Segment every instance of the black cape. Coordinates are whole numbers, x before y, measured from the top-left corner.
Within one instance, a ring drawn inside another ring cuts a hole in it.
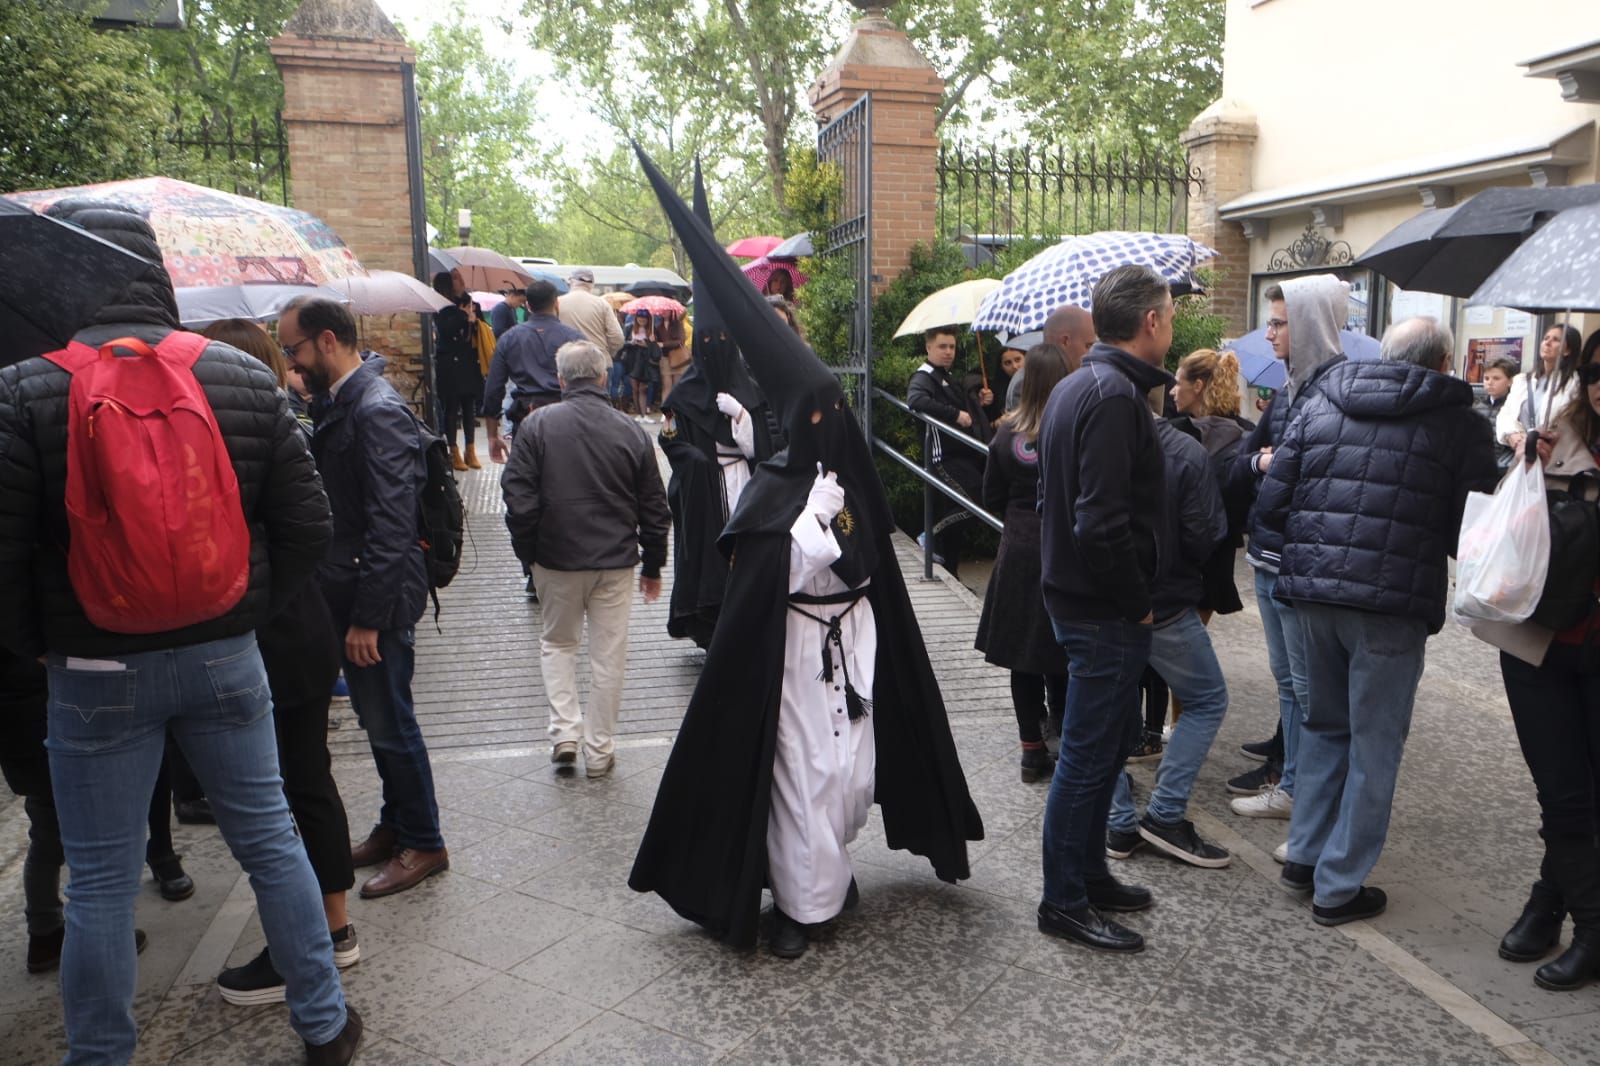
[[[766,839],[784,662],[790,550],[789,526],[805,500],[800,496],[795,507],[761,508],[761,528],[727,535],[733,556],[720,620],[663,777],[629,881],[633,890],[657,892],[680,914],[731,945],[748,949],[755,944],[767,860]],[[951,882],[971,876],[965,841],[983,839],[982,824],[959,763],[942,699],[892,546],[885,531],[876,546],[878,559],[867,595],[875,615],[878,641],[874,687],[869,696],[876,754],[875,799],[882,811],[888,846],[926,856],[939,879]],[[777,493],[793,501],[774,468],[762,467],[742,498],[739,513]]]

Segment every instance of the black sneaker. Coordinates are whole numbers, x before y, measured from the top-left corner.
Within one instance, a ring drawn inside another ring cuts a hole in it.
[[[353,923],[331,934],[335,966],[339,969],[345,969],[357,963],[360,958],[360,949]]]
[[[1245,758],[1258,762],[1277,761],[1281,756],[1280,746],[1276,736],[1264,741],[1248,742],[1241,745],[1239,751]]]
[[[1230,779],[1226,786],[1228,791],[1236,795],[1248,796],[1263,793],[1278,783],[1281,777],[1281,768],[1270,761],[1255,769]]]
[[[1160,732],[1144,731],[1140,742],[1129,754],[1125,762],[1132,764],[1139,764],[1151,762],[1159,762],[1162,756],[1164,748],[1164,739]]]
[[[1290,862],[1285,862],[1283,869],[1280,873],[1280,882],[1283,886],[1291,891],[1299,893],[1312,891],[1314,887],[1314,867],[1310,865]]]
[[[1106,855],[1111,858],[1118,859],[1127,859],[1144,843],[1144,839],[1137,830],[1129,832],[1120,832],[1108,829],[1106,839]]]
[[[1190,820],[1182,820],[1173,824],[1158,822],[1147,813],[1138,823],[1138,832],[1145,842],[1165,853],[1193,865],[1204,868],[1223,868],[1231,863],[1231,855],[1225,850],[1200,838]]]
[[[223,970],[216,981],[224,1002],[239,1006],[252,1006],[284,1002],[286,985],[272,964],[268,947],[263,949],[253,960],[241,966]]]
[[[1345,903],[1334,907],[1313,906],[1313,918],[1317,924],[1325,926],[1336,926],[1381,915],[1386,908],[1387,898],[1383,890],[1373,887],[1361,886],[1354,897]]]

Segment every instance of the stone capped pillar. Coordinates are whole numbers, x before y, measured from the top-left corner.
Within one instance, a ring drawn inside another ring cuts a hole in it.
[[[808,96],[819,123],[825,125],[867,93],[871,96],[871,192],[872,290],[875,296],[908,266],[912,245],[931,242],[937,235],[937,165],[939,145],[935,120],[946,83],[900,29],[883,16],[881,5],[859,4],[865,13],[852,27],[839,53],[811,88]]]
[[[407,152],[404,82],[406,68],[414,66],[417,54],[372,0],[305,0],[270,47],[285,86],[283,119],[288,139],[293,207],[312,213],[330,225],[367,268],[413,273],[412,215]],[[363,344],[390,356],[388,373],[409,400],[420,368],[420,326],[415,315],[361,319]]]
[[[1192,166],[1199,169],[1203,185],[1198,193],[1191,191],[1188,206],[1188,236],[1217,250],[1220,256],[1205,265],[1218,271],[1219,277],[1210,295],[1215,312],[1229,319],[1228,334],[1238,337],[1249,330],[1250,302],[1250,247],[1242,226],[1220,219],[1219,207],[1251,190],[1251,161],[1258,134],[1255,116],[1230,100],[1219,100],[1202,112],[1180,136]]]

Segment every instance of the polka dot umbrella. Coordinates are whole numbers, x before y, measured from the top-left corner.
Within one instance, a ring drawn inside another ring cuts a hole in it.
[[[1216,251],[1183,235],[1117,231],[1107,231],[1070,237],[1036,255],[1004,278],[1002,284],[983,301],[970,327],[975,331],[1015,334],[1040,329],[1051,312],[1069,303],[1089,310],[1093,286],[1106,273],[1118,266],[1133,264],[1150,266],[1172,283],[1192,283],[1195,266],[1217,255]]]

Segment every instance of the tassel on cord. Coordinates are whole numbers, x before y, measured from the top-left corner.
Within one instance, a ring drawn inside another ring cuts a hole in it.
[[[842,614],[825,619],[801,610],[800,613],[826,626],[822,647],[822,668],[817,679],[826,682],[832,682],[834,677],[833,660],[829,645],[838,651],[840,669],[843,675],[847,718],[852,721],[858,721],[867,716],[872,707],[872,701],[861,697],[849,677],[847,660],[842,645]],[[798,609],[791,604],[792,609]]]

